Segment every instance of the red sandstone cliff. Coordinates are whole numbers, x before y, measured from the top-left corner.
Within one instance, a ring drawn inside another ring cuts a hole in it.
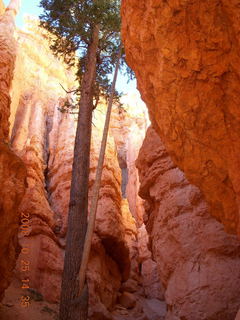
[[[233,159],[237,144],[235,140],[228,160],[224,153],[231,146],[228,135],[223,135],[221,117],[216,119],[210,114],[218,100],[215,96],[204,104],[205,115],[200,107],[206,99],[206,92],[214,92],[219,83],[225,93],[225,83],[233,70],[225,76],[215,75],[210,77],[214,63],[206,67],[205,54],[201,53],[201,71],[194,54],[195,43],[187,29],[195,19],[195,2],[182,4],[176,1],[165,7],[162,1],[124,1],[123,5],[124,21],[123,28],[129,61],[135,69],[142,94],[149,107],[152,123],[161,135],[176,163],[182,166],[188,177],[202,189],[213,211],[209,211],[202,192],[190,183],[172,161],[155,131],[149,129],[137,162],[140,173],[140,185],[135,162],[139,148],[144,138],[148,122],[141,101],[127,97],[122,108],[114,107],[104,167],[94,238],[88,272],[88,280],[90,291],[90,315],[92,319],[143,320],[164,319],[165,305],[161,300],[165,298],[168,306],[167,319],[208,320],[233,319],[239,307],[240,268],[239,243],[235,236],[227,235],[220,224],[210,216],[212,212],[224,221],[229,229],[234,230],[237,225],[236,181],[232,176],[234,166]],[[25,165],[27,169],[27,190],[20,207],[22,212],[31,215],[31,234],[26,238],[20,237],[20,243],[30,247],[30,285],[49,301],[56,302],[59,297],[64,254],[75,125],[74,116],[60,112],[59,108],[67,98],[66,93],[59,84],[68,89],[75,87],[74,70],[67,70],[63,62],[52,55],[44,34],[30,21],[31,32],[17,32],[18,51],[11,27],[5,28],[9,21],[5,19],[1,29],[3,48],[0,57],[8,57],[0,61],[0,94],[4,95],[0,102],[1,125],[3,138],[8,143],[8,130],[11,134],[11,144],[18,157],[4,143],[0,156],[0,176],[3,182],[0,195],[4,218],[0,224],[0,231],[9,230],[0,246],[0,256],[5,258],[7,248],[10,260],[1,259],[0,270],[4,276],[0,286],[0,296],[9,283],[10,274],[16,259],[18,216],[18,207],[24,192]],[[105,110],[104,103],[95,112],[91,153],[90,198],[97,162]],[[210,2],[206,20],[216,11],[215,2]],[[174,42],[168,35],[174,33],[175,24],[180,31]],[[186,23],[182,25],[182,12],[185,7],[192,10],[185,11]],[[16,273],[22,279],[20,269],[21,255]],[[193,98],[198,97],[199,105],[189,103]],[[139,187],[141,197],[145,199],[145,211],[142,199],[137,195]],[[151,247],[149,241],[143,221],[147,224]],[[186,33],[191,45],[185,46]],[[199,7],[199,22],[203,7],[202,3]],[[197,122],[190,121],[196,112]],[[201,78],[201,72],[207,73],[207,78]],[[171,53],[176,44],[179,51]],[[211,49],[212,60],[216,52]],[[136,23],[141,33],[136,33]],[[199,41],[200,50],[204,44]],[[215,141],[216,149],[211,146]],[[219,6],[219,13],[224,8]]]
[[[17,90],[13,90],[13,94],[16,92],[12,106],[15,116],[12,132],[12,144],[15,150],[24,161],[27,167],[27,174],[28,188],[21,206],[22,212],[30,214],[31,220],[31,231],[30,236],[21,240],[21,244],[30,247],[30,253],[29,258],[31,266],[29,272],[31,287],[37,290],[49,301],[56,302],[59,298],[64,255],[65,238],[67,226],[67,219],[73,150],[76,126],[73,116],[61,113],[58,109],[65,98],[66,94],[59,83],[66,89],[74,85],[74,73],[67,70],[63,63],[54,57],[48,48],[48,44],[33,24],[32,28],[35,28],[36,33],[19,33],[20,50],[16,70],[22,70],[27,78],[22,84],[15,80]],[[115,154],[115,145],[109,141],[103,176],[103,182],[104,186],[101,190],[95,235],[89,269],[88,277],[91,296],[91,312],[101,312],[107,316],[108,310],[114,306],[122,280],[127,279],[130,268],[129,249],[125,237],[125,227],[121,212],[120,179],[120,172]],[[98,155],[97,152],[101,135],[99,129],[94,135],[92,150],[92,166],[91,185],[94,178],[94,172]],[[41,56],[37,53],[41,50]],[[15,76],[19,78],[19,72]],[[17,271],[21,270],[19,265]],[[19,276],[24,276],[20,272]]]
[[[240,101],[239,89],[240,85],[239,76],[240,57],[239,52],[239,18],[240,10],[238,1],[234,0],[183,1],[147,0],[122,0],[122,31],[128,62],[135,72],[137,77],[139,90],[149,109],[150,117],[154,127],[158,132],[174,162],[185,172],[188,179],[202,190],[214,216],[223,223],[228,231],[240,233],[239,214],[239,203],[240,185],[239,181],[240,119],[239,107]]]
[[[2,1],[2,0],[0,2],[0,14],[2,15],[4,12],[5,11],[5,7]]]
[[[21,214],[19,210],[19,206],[25,191],[26,185],[25,179],[26,175],[26,170],[23,163],[9,147],[9,125],[10,105],[11,101],[10,97],[10,93],[13,76],[16,54],[16,41],[14,35],[15,28],[14,21],[14,13],[10,10],[4,13],[4,8],[1,1],[0,3],[0,31],[0,232],[1,236],[0,249],[0,301],[2,300],[5,289],[8,287],[20,248],[18,244],[17,237]]]
[[[146,200],[145,207],[147,215],[146,224],[151,241],[153,256],[156,261],[160,278],[166,290],[165,295],[168,310],[166,319],[207,320],[234,319],[240,304],[239,296],[240,292],[240,244],[237,237],[225,233],[223,226],[210,215],[204,198],[198,188],[190,184],[181,171],[175,166],[156,132],[151,127],[147,133],[137,161],[140,177],[140,195]]]
[[[31,231],[29,237],[20,237],[20,244],[31,249],[28,257],[30,264],[30,272],[21,272],[22,254],[19,258],[16,271],[19,279],[29,275],[30,286],[43,295],[44,299],[55,303],[59,300],[64,254],[73,151],[76,125],[73,115],[62,113],[58,110],[68,97],[60,84],[67,90],[76,86],[75,81],[74,70],[68,70],[62,61],[53,56],[46,41],[44,32],[38,29],[35,22],[28,20],[28,32],[17,31],[19,47],[13,83],[10,124],[11,134],[11,142],[15,152],[21,157],[27,168],[27,178],[28,188],[21,204],[21,212],[30,215]],[[88,280],[90,292],[90,315],[92,319],[113,319],[121,310],[116,310],[115,316],[111,313],[120,299],[125,304],[131,300],[131,307],[136,317],[143,312],[134,293],[139,290],[143,300],[146,291],[147,298],[163,299],[162,289],[156,274],[156,266],[152,261],[150,251],[144,256],[140,254],[137,225],[142,225],[142,200],[137,196],[138,186],[138,177],[134,162],[145,134],[146,124],[146,117],[143,104],[140,111],[133,111],[132,104],[141,105],[134,96],[124,108],[114,107],[104,166],[97,216],[96,226],[88,272]],[[103,102],[95,112],[93,119],[93,134],[91,150],[90,198],[91,201],[91,188],[94,181],[106,108]],[[121,184],[123,185],[120,165],[122,154],[124,159],[129,179],[125,181],[124,186],[127,191],[130,207],[127,200],[122,198]],[[142,229],[142,243],[147,246],[146,230]],[[145,267],[140,270],[140,265],[146,261]],[[147,305],[145,310],[152,310]],[[138,222],[132,216],[132,212]]]

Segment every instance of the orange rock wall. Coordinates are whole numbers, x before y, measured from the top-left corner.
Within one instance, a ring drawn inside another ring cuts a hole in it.
[[[13,74],[15,65],[15,61],[17,53],[17,44],[15,36],[15,30],[14,17],[10,10],[0,16],[0,40],[1,46],[0,67],[1,65],[0,74],[0,111],[1,115],[0,122],[0,138],[3,143],[3,141],[7,142],[9,135],[9,126],[10,106],[11,102],[10,97],[10,92],[13,78]]]
[[[1,236],[0,249],[0,272],[1,276],[0,283],[0,301],[2,300],[4,291],[8,286],[11,280],[12,274],[20,248],[18,244],[17,237],[20,220],[20,215],[19,206],[25,191],[26,185],[25,176],[26,178],[26,170],[23,163],[10,148],[8,136],[9,132],[10,101],[10,92],[12,83],[16,54],[16,43],[14,35],[15,28],[14,23],[14,17],[10,11],[3,13],[4,6],[0,1],[0,232]]]
[[[0,15],[4,13],[5,7],[2,0],[0,0]]]
[[[6,92],[8,107],[1,110],[7,110],[6,142],[10,133],[13,150],[23,161],[18,158],[19,164],[14,164],[19,170],[19,178],[27,176],[27,189],[20,207],[20,212],[30,217],[30,235],[26,237],[19,233],[20,245],[29,248],[28,256],[21,254],[18,260],[16,272],[19,279],[30,277],[30,287],[40,292],[46,300],[56,303],[59,299],[64,256],[73,151],[76,127],[75,116],[58,111],[67,98],[72,98],[63,89],[70,90],[76,87],[74,70],[68,70],[62,61],[52,55],[44,31],[40,31],[35,22],[29,19],[26,31],[15,31],[14,46],[18,43],[18,51],[13,51],[8,44],[9,56],[13,63],[4,70],[8,72],[12,70]],[[145,107],[138,97],[125,97],[123,109],[114,106],[103,171],[96,225],[88,271],[88,281],[90,293],[90,318],[113,319],[111,314],[121,292],[126,290],[137,291],[143,286],[142,295],[151,298],[162,298],[162,289],[159,285],[159,279],[155,276],[156,266],[151,258],[151,254],[146,248],[147,256],[141,256],[139,242],[140,238],[137,226],[142,226],[143,214],[142,201],[137,194],[139,184],[137,171],[134,163],[139,149],[145,135],[147,120]],[[93,116],[93,134],[91,150],[90,191],[90,199],[95,176],[106,109],[106,103],[101,103]],[[8,247],[11,257],[12,269],[16,260],[15,251],[17,244],[17,224],[11,234],[12,240],[7,239],[3,242],[4,248]],[[121,189],[122,180],[120,166],[122,156],[128,171],[128,180],[125,185],[127,198],[123,199]],[[17,176],[10,159],[4,161],[10,167],[5,170],[8,176]],[[141,243],[147,247],[148,238],[144,227],[141,232]],[[27,272],[22,270],[21,261],[26,259],[30,260],[30,267]],[[8,185],[4,185],[3,191],[6,198],[9,193]],[[23,195],[21,184],[15,179],[14,183]],[[17,192],[14,209],[19,204]],[[140,268],[141,264],[145,265],[142,274]],[[4,29],[3,38],[8,33]],[[13,68],[15,64],[15,70],[13,79]]]
[[[123,106],[119,108],[114,107],[112,113],[110,131],[114,138],[117,149],[119,163],[120,167],[126,167],[127,173],[127,180],[125,194],[126,199],[124,203],[128,202],[131,213],[136,220],[137,230],[137,247],[132,252],[133,259],[131,276],[130,278],[138,281],[142,286],[145,296],[150,299],[153,298],[164,300],[163,295],[164,290],[158,276],[156,263],[152,259],[152,255],[148,247],[149,238],[143,222],[144,218],[144,211],[143,200],[139,197],[138,193],[140,186],[138,172],[135,162],[138,156],[138,153],[146,134],[147,129],[150,123],[148,117],[146,106],[140,98],[139,92],[135,91],[130,93],[122,98]],[[134,244],[129,246],[133,248]]]
[[[201,189],[211,209],[211,214],[224,224],[228,231],[240,233],[239,214],[239,203],[240,185],[239,181],[240,119],[239,107],[240,101],[239,89],[240,85],[239,70],[240,61],[239,52],[239,19],[240,11],[238,1],[234,0],[209,0],[205,1],[191,0],[122,0],[122,33],[128,62],[135,72],[140,92],[149,109],[150,117],[154,127],[159,134],[173,160],[186,174],[189,180]]]
[[[31,264],[29,274],[31,287],[37,290],[49,301],[55,302],[59,300],[64,254],[71,175],[76,124],[75,116],[58,111],[67,97],[60,84],[68,91],[76,86],[74,70],[68,71],[63,62],[55,58],[50,51],[46,40],[33,21],[29,21],[28,32],[18,32],[19,53],[17,60],[13,91],[12,108],[12,144],[15,150],[24,161],[27,167],[28,188],[20,209],[31,217],[31,232],[29,237],[20,237],[20,244],[30,248],[29,259]],[[127,280],[130,274],[139,273],[132,266],[132,260],[137,267],[135,254],[137,231],[135,221],[132,217],[127,203],[122,203],[121,190],[121,172],[118,162],[115,141],[110,134],[108,141],[103,171],[102,184],[98,206],[96,226],[88,273],[88,279],[90,294],[90,315],[94,320],[97,316],[102,319],[111,317],[110,312],[116,303],[117,295],[122,283]],[[95,175],[106,108],[106,104],[101,104],[94,114],[93,136],[91,150],[90,197]],[[24,274],[20,270],[21,254],[17,269],[18,275],[21,279]]]
[[[30,248],[29,261],[30,259],[30,270],[29,275],[32,288],[39,290],[49,300],[54,300],[59,294],[60,281],[62,269],[62,263],[64,254],[63,249],[63,243],[60,242],[55,232],[57,229],[58,223],[55,212],[51,207],[48,200],[48,192],[46,180],[48,160],[49,156],[47,147],[49,143],[48,135],[51,125],[51,119],[55,108],[58,108],[61,100],[65,98],[66,94],[59,84],[60,82],[67,90],[70,85],[74,85],[74,75],[67,72],[65,67],[51,54],[46,41],[42,40],[43,34],[38,31],[33,21],[29,21],[29,30],[36,30],[36,32],[18,32],[18,39],[19,51],[16,64],[16,68],[13,86],[13,97],[11,106],[12,116],[12,121],[11,125],[12,129],[11,142],[15,151],[23,160],[27,168],[27,177],[28,187],[24,198],[21,205],[21,211],[30,216],[31,220],[31,232],[30,237],[20,237],[20,244]],[[25,276],[24,272],[20,274],[21,266],[18,264],[17,271],[21,279]],[[19,261],[24,257],[21,255]]]
[[[122,97],[123,106],[119,108],[114,106],[111,118],[111,124],[110,131],[114,138],[117,148],[118,158],[120,167],[125,167],[127,174],[127,179],[125,189],[125,198],[127,198],[131,212],[140,227],[142,223],[143,209],[142,200],[138,195],[139,184],[138,173],[135,164],[135,160],[137,159],[138,153],[144,139],[149,122],[146,106],[141,99],[138,90]]]
[[[26,169],[24,163],[14,153],[8,146],[9,145],[1,142],[0,145],[0,215],[1,218],[0,223],[0,232],[1,236],[0,249],[0,272],[1,276],[0,281],[0,301],[2,300],[4,291],[9,285],[12,277],[12,273],[15,266],[17,257],[20,251],[20,249],[17,238],[18,234],[20,220],[20,216],[19,206],[26,188],[26,184],[25,180],[26,176]]]
[[[137,161],[140,177],[140,196],[145,199],[145,210],[147,214],[146,226],[149,233],[153,256],[157,264],[159,276],[165,288],[165,298],[168,306],[167,319],[205,320],[234,319],[240,304],[240,258],[239,254],[240,244],[237,236],[229,235],[223,230],[223,226],[210,215],[207,205],[202,194],[198,188],[190,184],[182,171],[180,171],[172,161],[156,132],[151,127],[147,133]]]

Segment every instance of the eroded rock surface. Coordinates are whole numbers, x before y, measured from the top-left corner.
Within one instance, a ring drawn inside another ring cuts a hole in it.
[[[30,236],[20,238],[21,246],[29,248],[28,258],[30,262],[30,269],[28,273],[31,287],[40,292],[47,301],[58,302],[60,294],[61,277],[63,266],[68,209],[72,169],[73,151],[76,127],[75,115],[59,112],[66,99],[70,98],[63,89],[70,90],[76,86],[74,70],[67,70],[62,61],[55,58],[50,51],[44,33],[38,29],[33,21],[29,21],[28,31],[18,33],[19,51],[14,82],[12,105],[12,144],[14,149],[27,165],[27,174],[28,188],[21,206],[22,212],[30,216]],[[110,133],[108,141],[104,165],[97,215],[96,225],[88,272],[88,281],[90,293],[90,317],[94,319],[112,319],[111,312],[116,304],[120,288],[130,277],[140,281],[140,275],[138,259],[137,236],[136,222],[132,216],[127,200],[122,198],[121,185],[122,181],[115,139]],[[90,189],[90,200],[97,164],[106,109],[106,103],[101,103],[94,115],[93,135],[91,148]],[[26,256],[21,254],[17,269],[18,277],[22,279],[25,274],[21,269],[21,259]],[[21,81],[21,74],[26,76],[26,81]]]
[[[1,276],[0,281],[0,301],[2,300],[4,291],[10,283],[13,270],[16,264],[16,260],[20,250],[18,242],[18,233],[21,215],[19,210],[19,206],[26,188],[25,176],[26,178],[26,169],[23,163],[5,143],[0,143],[0,186],[1,184],[0,193],[0,215],[1,219],[0,224],[0,232],[1,236],[0,249],[0,272]]]
[[[203,196],[198,188],[190,184],[182,172],[174,164],[155,130],[150,128],[140,151],[137,163],[140,175],[140,195],[146,200],[145,209],[148,216],[145,221],[150,237],[154,259],[156,261],[160,278],[166,290],[165,295],[167,306],[167,319],[207,320],[234,319],[240,304],[239,296],[240,292],[240,253],[240,244],[237,237],[225,233],[222,225],[209,214],[208,208]]]
[[[20,222],[20,216],[19,206],[25,191],[26,185],[25,176],[26,178],[26,170],[24,165],[20,158],[12,151],[9,145],[9,133],[10,97],[10,92],[12,83],[16,54],[16,41],[14,35],[15,28],[14,21],[14,14],[10,10],[4,13],[4,7],[1,1],[0,4],[0,31],[0,232],[1,236],[0,249],[0,301],[2,300],[5,290],[10,283],[13,271],[20,248],[18,244],[17,236]]]
[[[17,58],[16,69],[13,86],[13,96],[11,108],[12,114],[12,145],[15,151],[23,160],[27,168],[27,177],[28,187],[21,205],[21,211],[30,217],[30,237],[20,237],[21,246],[29,247],[29,256],[20,256],[17,270],[20,278],[26,277],[26,272],[21,272],[21,259],[29,259],[30,266],[28,274],[32,288],[40,291],[50,301],[56,301],[59,295],[60,282],[64,252],[63,245],[59,240],[56,232],[58,227],[58,220],[54,211],[50,206],[47,185],[47,167],[49,156],[48,146],[49,142],[49,132],[52,126],[52,119],[55,109],[59,107],[61,102],[67,95],[60,85],[67,89],[74,84],[74,74],[68,73],[62,62],[55,58],[51,53],[43,33],[38,30],[33,22],[29,21],[29,28],[37,32],[18,32],[19,53]]]
[[[4,13],[5,9],[5,7],[2,0],[0,0],[0,15]]]
[[[20,243],[24,249],[19,258],[16,273],[19,280],[29,277],[30,288],[44,299],[55,303],[59,301],[67,227],[67,220],[73,157],[73,150],[76,127],[76,117],[71,114],[59,112],[65,102],[75,98],[65,92],[76,87],[74,69],[68,70],[63,62],[52,55],[46,38],[47,34],[36,26],[36,22],[29,19],[26,31],[17,31],[18,52],[12,55],[16,65],[11,92],[10,85],[13,73],[9,79],[8,98],[8,110],[11,102],[11,115],[9,109],[5,119],[10,119],[6,126],[5,135],[11,134],[11,143],[14,150],[23,162],[18,157],[19,174],[24,170],[24,163],[27,168],[27,189],[20,207],[22,215],[30,219],[30,235],[19,234]],[[122,107],[114,106],[103,171],[102,182],[99,198],[96,224],[87,276],[90,294],[89,315],[92,320],[114,319],[124,313],[125,320],[138,319],[144,316],[142,303],[146,304],[152,299],[163,299],[163,291],[156,275],[156,266],[148,249],[148,237],[145,229],[138,230],[142,225],[144,212],[141,198],[137,194],[139,183],[135,162],[139,148],[144,138],[148,122],[145,107],[139,97],[134,93],[132,97],[126,97]],[[102,102],[94,113],[89,190],[90,202],[95,176],[106,109],[106,102]],[[10,177],[12,172],[18,178],[12,168],[12,162],[8,159],[9,170],[5,169]],[[13,241],[8,240],[9,245],[17,245],[16,232],[15,228]],[[22,264],[23,259],[31,262],[29,268],[24,268]],[[23,193],[17,180],[18,193]],[[145,249],[146,255],[141,253],[142,245]],[[15,249],[8,248],[12,256]],[[15,206],[19,202],[16,195]],[[6,192],[10,189],[5,186]]]
[[[152,261],[152,256],[148,246],[149,238],[143,222],[144,218],[144,211],[143,200],[139,197],[138,193],[140,186],[138,172],[135,163],[140,148],[143,142],[149,124],[149,120],[146,111],[146,106],[140,98],[140,94],[136,91],[122,98],[123,106],[119,108],[115,107],[113,108],[111,124],[110,130],[114,138],[117,147],[118,159],[122,174],[122,195],[128,200],[125,200],[129,205],[131,213],[135,219],[137,227],[137,247],[132,254],[136,259],[131,259],[135,264],[134,271],[130,278],[137,280],[138,286],[140,283],[146,298],[154,298],[164,300],[164,290],[159,279],[156,262]],[[129,248],[134,248],[133,243]]]
[[[240,119],[239,107],[240,99],[239,89],[240,85],[239,70],[240,59],[239,52],[239,20],[240,10],[238,1],[232,0],[185,1],[145,0],[122,0],[122,31],[128,62],[135,72],[138,80],[138,87],[144,100],[148,106],[152,123],[174,161],[186,174],[189,180],[200,188],[210,206],[211,214],[224,224],[228,231],[240,233],[239,214],[239,199],[240,185],[239,181]]]
[[[12,83],[15,64],[16,57],[17,53],[17,43],[15,37],[15,29],[14,16],[12,11],[4,11],[0,17],[0,42],[1,46],[0,65],[0,111],[1,115],[0,124],[0,135],[1,141],[8,142],[9,130],[10,103],[11,105],[10,92]]]
[[[124,198],[127,198],[131,212],[136,221],[139,228],[142,224],[143,220],[142,218],[144,213],[143,208],[142,199],[138,196],[139,184],[138,173],[135,164],[135,160],[137,159],[138,153],[144,139],[149,122],[146,106],[141,99],[138,90],[122,97],[122,107],[114,107],[111,118],[111,126],[110,130],[114,138],[116,144],[119,163],[122,173],[122,193]]]

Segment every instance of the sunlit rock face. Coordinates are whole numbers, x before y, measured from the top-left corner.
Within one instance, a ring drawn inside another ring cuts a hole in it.
[[[29,237],[21,237],[21,245],[30,247],[30,251],[29,258],[31,263],[30,272],[30,277],[31,287],[37,289],[45,295],[47,299],[54,300],[59,294],[60,280],[62,268],[63,252],[63,245],[59,240],[55,231],[58,225],[56,215],[49,203],[47,188],[47,176],[48,172],[47,167],[49,156],[49,132],[51,129],[54,110],[59,107],[62,100],[65,99],[66,94],[60,85],[67,89],[74,84],[74,75],[68,72],[62,62],[53,57],[43,34],[32,24],[28,27],[33,29],[32,32],[18,32],[18,37],[19,53],[17,57],[16,67],[12,93],[11,117],[12,129],[11,142],[15,151],[23,160],[27,168],[27,177],[28,187],[24,198],[21,205],[21,211],[27,215],[29,214],[31,219],[31,233]],[[16,270],[21,271],[20,264]],[[24,257],[21,254],[19,261]],[[23,273],[19,276],[23,277]]]
[[[25,191],[26,185],[25,176],[26,178],[26,170],[24,165],[20,158],[13,152],[9,146],[9,126],[10,104],[11,102],[10,95],[17,49],[15,37],[14,33],[15,29],[14,22],[14,17],[10,11],[4,13],[4,6],[0,1],[0,187],[0,232],[1,236],[0,249],[0,301],[2,300],[5,290],[8,286],[11,280],[12,274],[20,248],[18,244],[17,237],[20,220],[20,216],[19,206]]]
[[[16,211],[24,192],[24,179],[27,175],[26,192],[22,200],[19,211],[24,217],[30,217],[30,235],[26,237],[19,232],[19,240],[22,247],[29,249],[27,257],[21,252],[16,270],[17,278],[22,279],[26,277],[26,271],[22,270],[21,261],[27,258],[31,265],[27,273],[30,280],[30,287],[40,292],[47,301],[59,302],[63,266],[72,170],[73,152],[76,128],[76,115],[59,111],[67,100],[73,97],[65,92],[77,87],[74,68],[69,70],[63,62],[52,55],[46,33],[38,28],[35,22],[29,19],[26,31],[15,32],[16,41],[10,42],[7,48],[9,62],[4,76],[10,76],[6,92],[8,108],[1,109],[7,111],[2,128],[6,128],[2,134],[7,141],[10,132],[12,149],[20,158],[9,159],[13,152],[8,151],[8,159],[4,154],[5,167],[2,169],[18,190],[12,191],[14,205],[9,202]],[[140,290],[142,297],[153,298],[163,298],[163,291],[156,275],[156,266],[148,249],[148,238],[145,228],[138,230],[143,222],[143,209],[142,200],[137,194],[139,186],[138,175],[134,162],[145,135],[148,122],[145,106],[135,92],[132,96],[124,97],[122,106],[114,106],[107,145],[97,212],[96,224],[87,276],[90,296],[89,315],[91,319],[112,319],[112,312],[122,292]],[[93,115],[89,193],[90,205],[98,160],[107,102],[102,101]],[[11,263],[12,269],[16,260],[17,234],[16,212],[14,213],[14,228],[9,228],[9,236],[3,244],[9,253],[8,268]],[[4,188],[0,193],[7,199],[10,193],[8,184],[4,184]],[[141,250],[144,245],[147,255],[142,255]],[[12,49],[18,43],[18,51]],[[4,289],[9,284],[5,280]],[[14,79],[12,72],[15,63]],[[138,307],[138,315],[142,312]],[[11,50],[10,44],[14,44]]]
[[[0,15],[4,13],[5,7],[2,0],[0,0]]]
[[[11,102],[10,97],[10,92],[12,84],[13,76],[14,69],[17,52],[17,44],[15,34],[15,28],[14,17],[11,11],[8,11],[1,14],[0,17],[0,40],[1,46],[0,67],[1,65],[0,74],[0,111],[1,115],[0,122],[0,136],[2,143],[3,141],[7,142],[9,135],[9,127],[10,105]]]
[[[39,30],[33,21],[29,21],[28,32],[18,32],[19,53],[18,53],[12,93],[11,116],[11,140],[15,151],[23,160],[27,167],[27,178],[28,186],[26,194],[21,205],[21,211],[31,216],[31,232],[29,237],[20,237],[20,242],[22,246],[30,248],[28,257],[31,265],[29,273],[30,281],[30,286],[40,292],[46,300],[53,302],[59,301],[67,224],[68,207],[70,192],[74,143],[76,128],[76,116],[72,114],[59,112],[68,96],[64,89],[71,90],[76,87],[74,70],[68,70],[62,61],[53,56],[49,48],[44,32]],[[104,164],[101,189],[98,205],[96,225],[88,271],[88,281],[90,293],[90,317],[95,320],[98,316],[102,320],[111,318],[110,312],[116,303],[119,290],[121,286],[130,276],[139,280],[140,276],[138,258],[136,221],[131,214],[127,200],[123,199],[121,190],[122,178],[119,163],[117,141],[113,138],[114,125],[111,124]],[[106,110],[106,103],[102,102],[94,113],[93,120],[89,191],[90,204],[98,159],[101,139]],[[24,255],[20,255],[17,271],[18,275],[22,279],[20,262]],[[112,113],[118,113],[117,106]],[[140,123],[139,130],[144,126]],[[134,194],[135,199],[137,193],[135,189]]]
[[[149,122],[145,104],[141,99],[138,91],[133,92],[121,98],[122,106],[113,108],[110,132],[111,132],[114,137],[117,148],[119,164],[122,172],[122,196],[128,199],[130,209],[132,214],[136,220],[138,226],[141,226],[143,219],[143,209],[142,200],[138,195],[139,183],[137,170],[135,164],[135,160],[137,159],[138,153],[144,139]]]
[[[141,285],[144,291],[145,296],[150,299],[153,298],[164,300],[163,294],[164,290],[158,277],[156,262],[152,261],[152,256],[148,246],[149,241],[147,232],[143,223],[144,217],[144,211],[143,200],[139,197],[138,192],[140,187],[138,173],[135,163],[138,153],[146,134],[147,129],[150,124],[146,110],[146,106],[141,99],[138,90],[125,96],[121,99],[122,107],[113,107],[110,131],[114,138],[117,149],[119,165],[121,169],[122,177],[122,195],[128,203],[131,213],[135,219],[137,227],[137,247],[132,253],[134,263],[132,263],[131,278],[137,280]],[[133,248],[134,244],[129,247]]]
[[[149,109],[151,119],[154,127],[159,134],[173,160],[186,174],[189,180],[201,189],[210,207],[211,214],[224,224],[228,231],[240,233],[239,220],[239,199],[240,185],[239,181],[240,119],[239,107],[240,99],[239,89],[240,85],[239,70],[240,59],[239,54],[239,18],[240,10],[238,1],[232,0],[226,0],[222,1],[214,0],[205,1],[123,0],[122,5],[122,33],[128,62],[135,72],[137,77],[139,90]]]
[[[146,226],[149,233],[154,258],[157,263],[158,270],[160,278],[166,290],[165,296],[168,307],[167,319],[205,320],[234,319],[240,304],[239,296],[240,292],[240,257],[239,253],[240,245],[238,238],[228,234],[223,230],[223,226],[212,217],[209,213],[207,205],[202,194],[198,188],[190,184],[182,171],[180,171],[172,161],[158,135],[151,127],[147,133],[137,161],[137,165],[140,175],[140,196],[146,200],[145,209],[148,216]]]
[[[136,245],[136,235],[137,233],[136,224],[129,210],[128,203],[122,201],[121,188],[121,170],[119,166],[117,155],[115,142],[112,136],[109,134],[103,170],[102,179],[97,212],[95,233],[101,241],[104,250],[108,260],[112,261],[114,275],[112,275],[111,264],[108,266],[109,278],[103,277],[99,275],[98,279],[95,283],[95,292],[101,291],[100,297],[106,297],[101,302],[111,311],[117,300],[117,294],[122,283],[127,280],[134,271],[134,266],[137,262],[133,252]],[[93,122],[95,126],[93,126],[91,152],[90,192],[90,202],[91,200],[93,183],[95,178],[96,168],[99,155],[102,130],[104,117],[102,116],[107,108],[103,105],[98,108],[100,115],[96,110]],[[92,314],[93,320],[99,312],[99,305]],[[89,300],[97,298],[92,295]],[[104,275],[106,271],[102,270],[101,274]],[[114,277],[113,282],[110,278]],[[105,290],[107,285],[108,290]],[[98,257],[100,263],[101,259]]]

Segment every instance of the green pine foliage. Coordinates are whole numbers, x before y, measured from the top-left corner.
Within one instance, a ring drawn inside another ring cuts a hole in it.
[[[99,42],[97,57],[96,75],[94,91],[95,108],[101,96],[108,98],[111,88],[109,75],[111,75],[115,66],[116,58],[121,40],[120,37],[120,0],[53,0],[41,0],[40,5],[44,9],[44,13],[40,17],[40,22],[41,26],[47,29],[50,33],[54,35],[51,40],[51,48],[55,54],[63,57],[65,62],[71,67],[76,64],[76,58],[78,67],[77,77],[80,85],[76,92],[80,95],[80,90],[82,77],[86,69],[87,56],[89,44],[91,43],[92,33],[94,25],[100,25]],[[124,53],[121,68],[127,70],[127,74],[131,74],[130,69],[125,65]],[[120,95],[116,90],[115,95],[115,101],[118,101]]]

